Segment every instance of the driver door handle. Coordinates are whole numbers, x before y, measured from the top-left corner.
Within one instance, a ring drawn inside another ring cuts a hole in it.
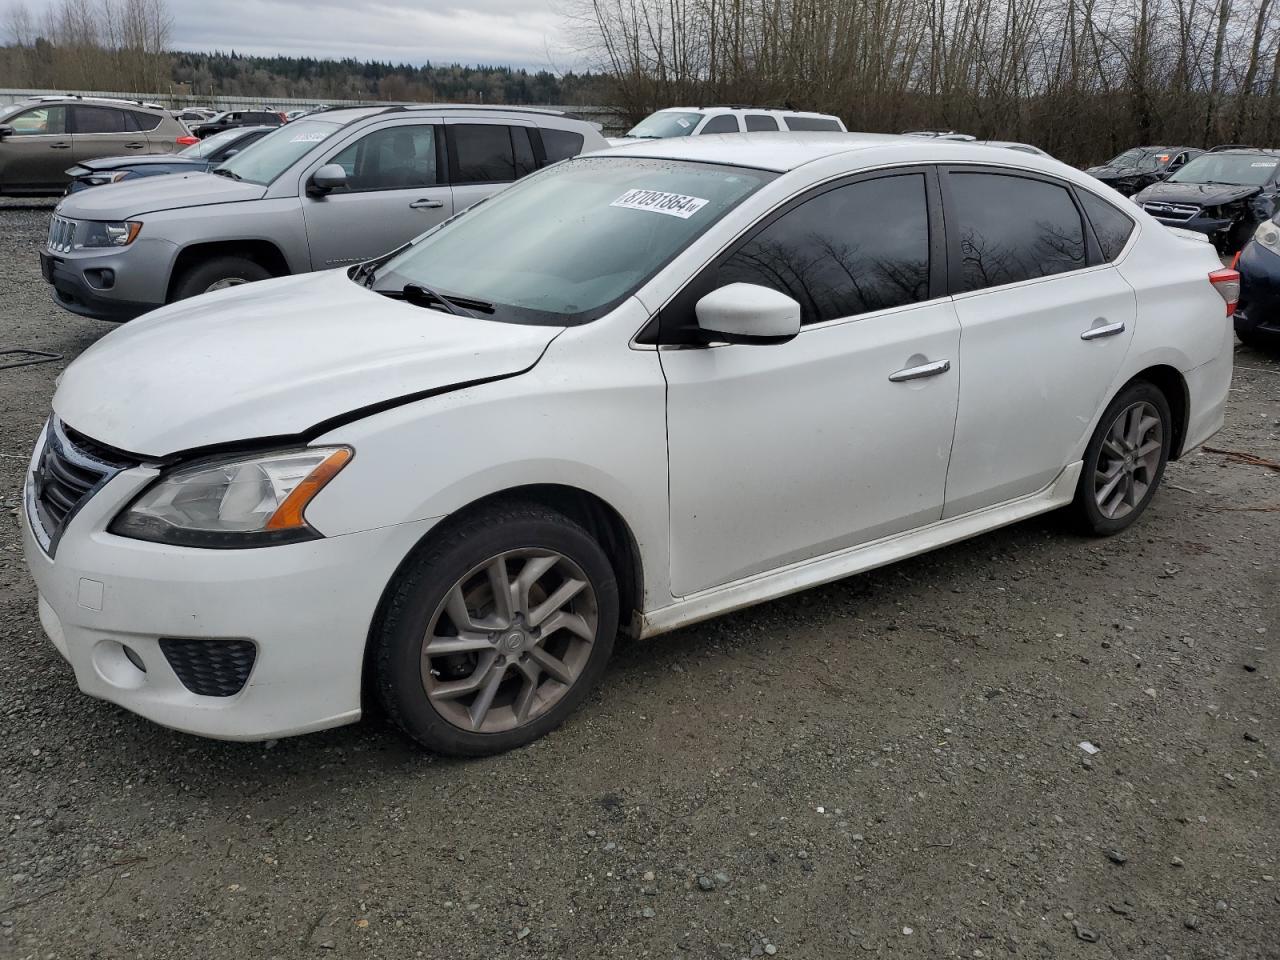
[[[1126,330],[1124,321],[1107,324],[1094,326],[1080,334],[1080,340],[1088,341],[1118,335]]]
[[[412,209],[437,209],[444,207],[444,201],[436,199],[420,199],[410,203],[409,206]]]
[[[126,149],[140,149],[145,148],[146,144],[142,142],[129,142],[124,145]]]
[[[66,142],[59,142],[57,143],[50,144],[50,148],[59,150],[70,149],[71,144]]]
[[[902,369],[891,374],[887,378],[892,382],[903,382],[937,376],[949,371],[951,365],[949,359],[944,359]]]

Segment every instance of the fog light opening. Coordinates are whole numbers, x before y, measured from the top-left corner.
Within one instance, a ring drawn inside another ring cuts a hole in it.
[[[125,656],[131,664],[143,673],[147,673],[146,665],[140,656],[132,647],[122,644],[123,649]]]

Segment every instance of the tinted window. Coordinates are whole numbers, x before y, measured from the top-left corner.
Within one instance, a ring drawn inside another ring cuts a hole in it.
[[[141,131],[150,131],[156,129],[159,125],[162,118],[157,114],[151,114],[135,111],[126,111],[129,122],[129,129]]]
[[[711,117],[700,132],[702,134],[715,134],[740,132],[736,116],[729,114]]]
[[[6,121],[14,130],[14,135],[60,135],[66,133],[66,108],[62,106],[52,106],[39,108],[21,113]]]
[[[515,179],[515,163],[510,135],[506,126],[497,124],[457,124],[449,127],[456,163],[453,182],[460,183],[508,182]]]
[[[784,119],[789,130],[794,131],[830,131],[841,132],[840,124],[836,120],[828,118],[795,116],[796,115],[787,115]]]
[[[581,134],[563,130],[543,128],[541,133],[546,159],[548,164],[573,157],[581,153],[584,143],[584,138]]]
[[[1077,191],[1099,244],[1105,260],[1110,261],[1120,254],[1133,230],[1135,222],[1111,204],[1084,190]]]
[[[911,174],[859,182],[823,193],[789,211],[750,239],[717,267],[712,289],[740,281],[774,288],[796,299],[802,306],[802,323],[813,323],[923,301],[929,298],[929,232],[925,183],[923,175]]]
[[[348,189],[356,191],[399,189],[436,185],[439,181],[437,173],[436,128],[430,125],[388,127],[372,132],[340,152],[328,162],[340,164],[348,173]]]
[[[74,120],[74,132],[80,134],[122,133],[127,131],[125,112],[119,109],[98,107],[75,106],[73,110]]]
[[[277,123],[281,121],[277,114],[270,112],[255,112],[243,114],[240,119],[255,123]]]
[[[960,242],[959,289],[966,292],[1065,272],[1085,266],[1085,248],[1082,221],[1068,191],[1064,187],[1028,178],[995,174],[953,173],[949,175],[950,199],[947,224],[955,223]]]
[[[514,153],[516,178],[521,177],[534,171],[538,166],[533,150],[528,129],[524,127],[508,127],[510,134]]]
[[[745,116],[746,128],[747,132],[758,131],[779,131],[778,122],[772,117],[767,115],[749,115]]]

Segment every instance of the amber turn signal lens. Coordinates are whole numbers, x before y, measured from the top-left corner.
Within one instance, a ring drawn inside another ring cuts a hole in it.
[[[320,491],[352,458],[352,451],[344,448],[336,450],[323,461],[294,489],[277,509],[263,529],[268,530],[278,530],[305,527],[304,511],[307,505]]]

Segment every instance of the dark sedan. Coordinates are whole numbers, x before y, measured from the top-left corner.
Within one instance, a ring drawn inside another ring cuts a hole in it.
[[[1260,223],[1271,218],[1280,197],[1280,151],[1255,149],[1243,150],[1230,149],[1203,154],[1166,179],[1139,192],[1133,198],[1147,213],[1169,226],[1184,228],[1206,234],[1221,254],[1230,254],[1240,250]]]
[[[1175,172],[1205,151],[1196,148],[1173,146],[1144,146],[1130,149],[1101,165],[1089,168],[1084,171],[1126,196],[1130,196]]]
[[[207,122],[190,125],[191,133],[201,139],[229,129],[253,126],[281,126],[285,121],[279,113],[263,110],[248,110],[246,111],[229,111],[219,114]]]
[[[264,126],[232,129],[208,137],[175,154],[110,157],[84,161],[66,171],[72,179],[65,193],[70,194],[92,187],[144,177],[182,173],[194,173],[205,172],[251,145],[276,128]]]

